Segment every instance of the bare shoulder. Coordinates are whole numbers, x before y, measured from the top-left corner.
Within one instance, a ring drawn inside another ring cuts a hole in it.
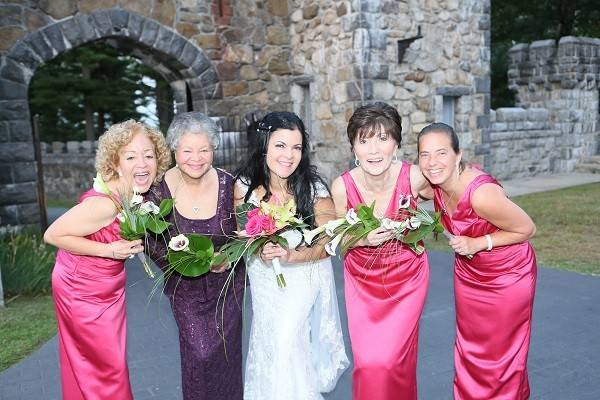
[[[344,179],[340,176],[336,178],[332,181],[331,187],[331,191],[333,199],[338,198],[344,198],[346,197],[346,193],[345,186],[343,180]]]
[[[490,182],[489,183],[485,183],[476,188],[471,195],[471,202],[474,208],[482,208],[492,207],[499,204],[499,202],[509,201],[504,190],[500,185]]]

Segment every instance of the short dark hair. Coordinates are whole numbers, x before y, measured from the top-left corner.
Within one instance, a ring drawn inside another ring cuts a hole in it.
[[[395,107],[383,102],[376,102],[364,105],[356,109],[349,121],[347,128],[347,135],[352,147],[357,137],[361,138],[370,137],[384,132],[392,136],[400,147],[402,136],[402,127],[401,118]]]

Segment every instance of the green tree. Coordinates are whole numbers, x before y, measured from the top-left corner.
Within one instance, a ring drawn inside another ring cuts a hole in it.
[[[38,69],[31,82],[29,99],[32,113],[40,115],[40,132],[43,141],[61,140],[94,140],[111,124],[131,118],[136,119],[156,119],[139,111],[156,103],[157,86],[168,86],[159,75],[135,58],[120,54],[115,48],[99,43],[77,48],[60,55]],[[172,103],[171,94],[168,90],[164,101]],[[172,114],[163,112],[162,118],[172,118]]]
[[[551,39],[559,39],[564,36],[581,36],[600,37],[600,8],[597,0],[547,0],[533,1],[511,0],[492,0],[491,15],[491,50],[492,108],[514,106],[514,94],[508,90],[507,72],[508,66],[507,52],[515,43],[528,43],[536,40]]]

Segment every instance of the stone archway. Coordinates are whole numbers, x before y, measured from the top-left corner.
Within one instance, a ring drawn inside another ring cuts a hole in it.
[[[23,226],[36,224],[40,221],[36,190],[36,175],[28,99],[29,83],[37,68],[43,63],[70,49],[96,41],[103,41],[140,59],[159,73],[171,84],[178,110],[182,111],[198,108],[207,110],[207,103],[222,96],[217,72],[203,50],[174,30],[154,20],[128,10],[115,8],[94,11],[88,14],[79,13],[47,25],[26,35],[0,56],[0,226],[15,225]]]

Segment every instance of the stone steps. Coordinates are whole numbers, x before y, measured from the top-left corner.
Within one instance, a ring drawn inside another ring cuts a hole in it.
[[[575,168],[576,171],[581,172],[589,173],[600,174],[600,155],[596,156],[584,157],[581,161]]]

